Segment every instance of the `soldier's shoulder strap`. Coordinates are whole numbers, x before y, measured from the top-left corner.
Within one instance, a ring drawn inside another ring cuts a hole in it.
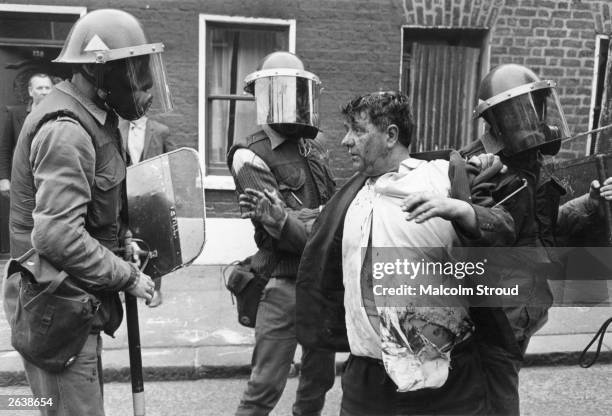
[[[227,154],[227,164],[230,171],[233,163],[233,159],[235,152],[239,149],[243,149],[245,148],[251,150],[265,161],[269,158],[266,157],[266,151],[270,146],[270,141],[268,137],[264,131],[261,130],[245,138],[244,143],[237,143],[231,146]]]

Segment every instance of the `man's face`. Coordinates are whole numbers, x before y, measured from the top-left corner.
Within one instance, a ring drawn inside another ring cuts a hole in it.
[[[153,86],[153,80],[149,65],[149,55],[145,55],[112,62],[108,67],[108,71],[105,75],[104,82],[104,88],[108,91],[108,95],[106,99],[107,104],[116,111],[118,115],[127,120],[134,120],[139,118],[146,114],[151,104],[153,99],[152,95],[148,92]]]
[[[342,145],[346,146],[350,155],[354,168],[369,176],[378,176],[387,172],[386,158],[390,150],[387,144],[387,133],[379,130],[376,126],[372,124],[367,113],[363,112],[355,116],[354,122],[345,121],[344,124],[347,132],[341,143]]]
[[[45,96],[49,94],[53,86],[53,85],[49,77],[41,77],[35,76],[30,80],[30,84],[28,88],[29,95],[32,99],[34,105],[39,104]]]

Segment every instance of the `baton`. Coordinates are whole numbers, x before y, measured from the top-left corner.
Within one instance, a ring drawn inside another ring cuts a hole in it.
[[[137,300],[135,296],[125,293],[125,301],[129,352],[131,383],[132,383],[133,409],[134,416],[145,416],[145,406],[144,387],[142,369],[141,349]]]
[[[603,206],[606,224],[606,235],[608,246],[612,245],[612,207],[610,202],[600,197],[599,203],[604,205]],[[599,182],[601,187],[607,178],[605,164],[605,155],[599,153],[596,157],[596,164]]]
[[[142,368],[141,348],[139,324],[137,298],[129,293],[124,292],[125,296],[126,315],[128,339],[128,343],[130,367],[130,373],[132,386],[133,412],[134,416],[145,416],[145,403],[144,386]],[[135,240],[131,238],[131,233],[128,231],[124,256],[127,261],[133,261],[132,256],[134,252],[131,246],[131,242]],[[148,258],[144,265],[147,266]]]
[[[607,129],[612,128],[612,124],[607,124],[609,125],[602,126],[588,131],[582,132],[570,137],[561,140],[562,143],[565,143],[590,134],[598,133]]]

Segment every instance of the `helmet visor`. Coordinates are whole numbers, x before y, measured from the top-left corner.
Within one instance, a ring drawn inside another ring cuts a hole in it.
[[[305,131],[310,131],[310,135],[306,132],[305,136],[315,136],[319,126],[319,106],[320,84],[317,80],[296,76],[283,75],[258,78],[254,82],[255,86],[254,90],[257,112],[257,121],[259,125],[267,124],[272,126],[277,125],[286,125],[290,124],[304,127]]]
[[[161,52],[126,58],[128,79],[132,89],[132,93],[133,107],[138,111],[135,111],[141,116],[150,111],[157,114],[172,111],[173,107],[172,99],[169,88],[165,66]]]
[[[502,150],[505,155],[512,155],[529,149],[540,148],[544,154],[554,154],[558,152],[562,139],[569,137],[569,129],[555,88],[544,88],[520,95],[499,103],[484,111],[483,116],[489,125],[491,134],[482,140],[487,153],[498,153]]]

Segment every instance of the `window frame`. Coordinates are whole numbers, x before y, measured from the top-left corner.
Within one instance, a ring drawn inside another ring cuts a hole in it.
[[[449,32],[454,31],[460,32],[461,30],[465,30],[473,32],[478,31],[483,35],[480,42],[481,58],[479,73],[479,82],[483,79],[490,70],[491,44],[492,28],[488,26],[454,26],[438,25],[434,26],[422,25],[402,25],[400,28],[400,42],[399,65],[398,90],[408,95],[408,91],[402,91],[404,81],[403,77],[404,73],[404,64],[405,40],[409,31],[434,31],[436,30]],[[482,118],[478,118],[476,131],[480,137],[484,132],[485,128]]]
[[[6,3],[4,4],[0,4],[0,12],[10,12],[24,14],[45,14],[68,15],[72,15],[77,16],[77,19],[81,17],[87,13],[87,7],[81,6],[71,6],[28,4],[18,4]],[[53,47],[62,48],[64,41],[48,41],[44,42],[41,40],[32,42],[28,39],[8,38],[0,38],[0,45],[7,46],[47,47]]]
[[[612,35],[597,34],[595,38],[595,44],[592,85],[588,126],[587,131],[589,131],[599,127],[599,117],[601,114],[601,108],[603,95],[605,76],[605,68],[608,60],[612,59],[606,51],[606,62],[604,62],[604,71],[603,78],[600,77],[600,58],[602,54],[601,49],[604,43],[608,43],[608,49],[611,42],[612,44]],[[585,153],[586,156],[592,155],[594,150],[593,135],[590,133],[587,137]],[[599,112],[596,120],[595,116],[595,108],[599,105]]]
[[[204,175],[204,189],[227,190],[235,190],[235,185],[231,175],[216,175],[207,173],[207,167],[206,150],[208,146],[206,135],[207,133],[207,111],[206,70],[207,24],[221,25],[226,24],[230,25],[261,26],[286,26],[288,29],[288,44],[290,52],[295,53],[296,33],[296,19],[283,19],[237,16],[216,15],[206,14],[199,14],[199,60],[198,83],[199,87],[198,96],[198,152],[200,156],[200,161]]]

